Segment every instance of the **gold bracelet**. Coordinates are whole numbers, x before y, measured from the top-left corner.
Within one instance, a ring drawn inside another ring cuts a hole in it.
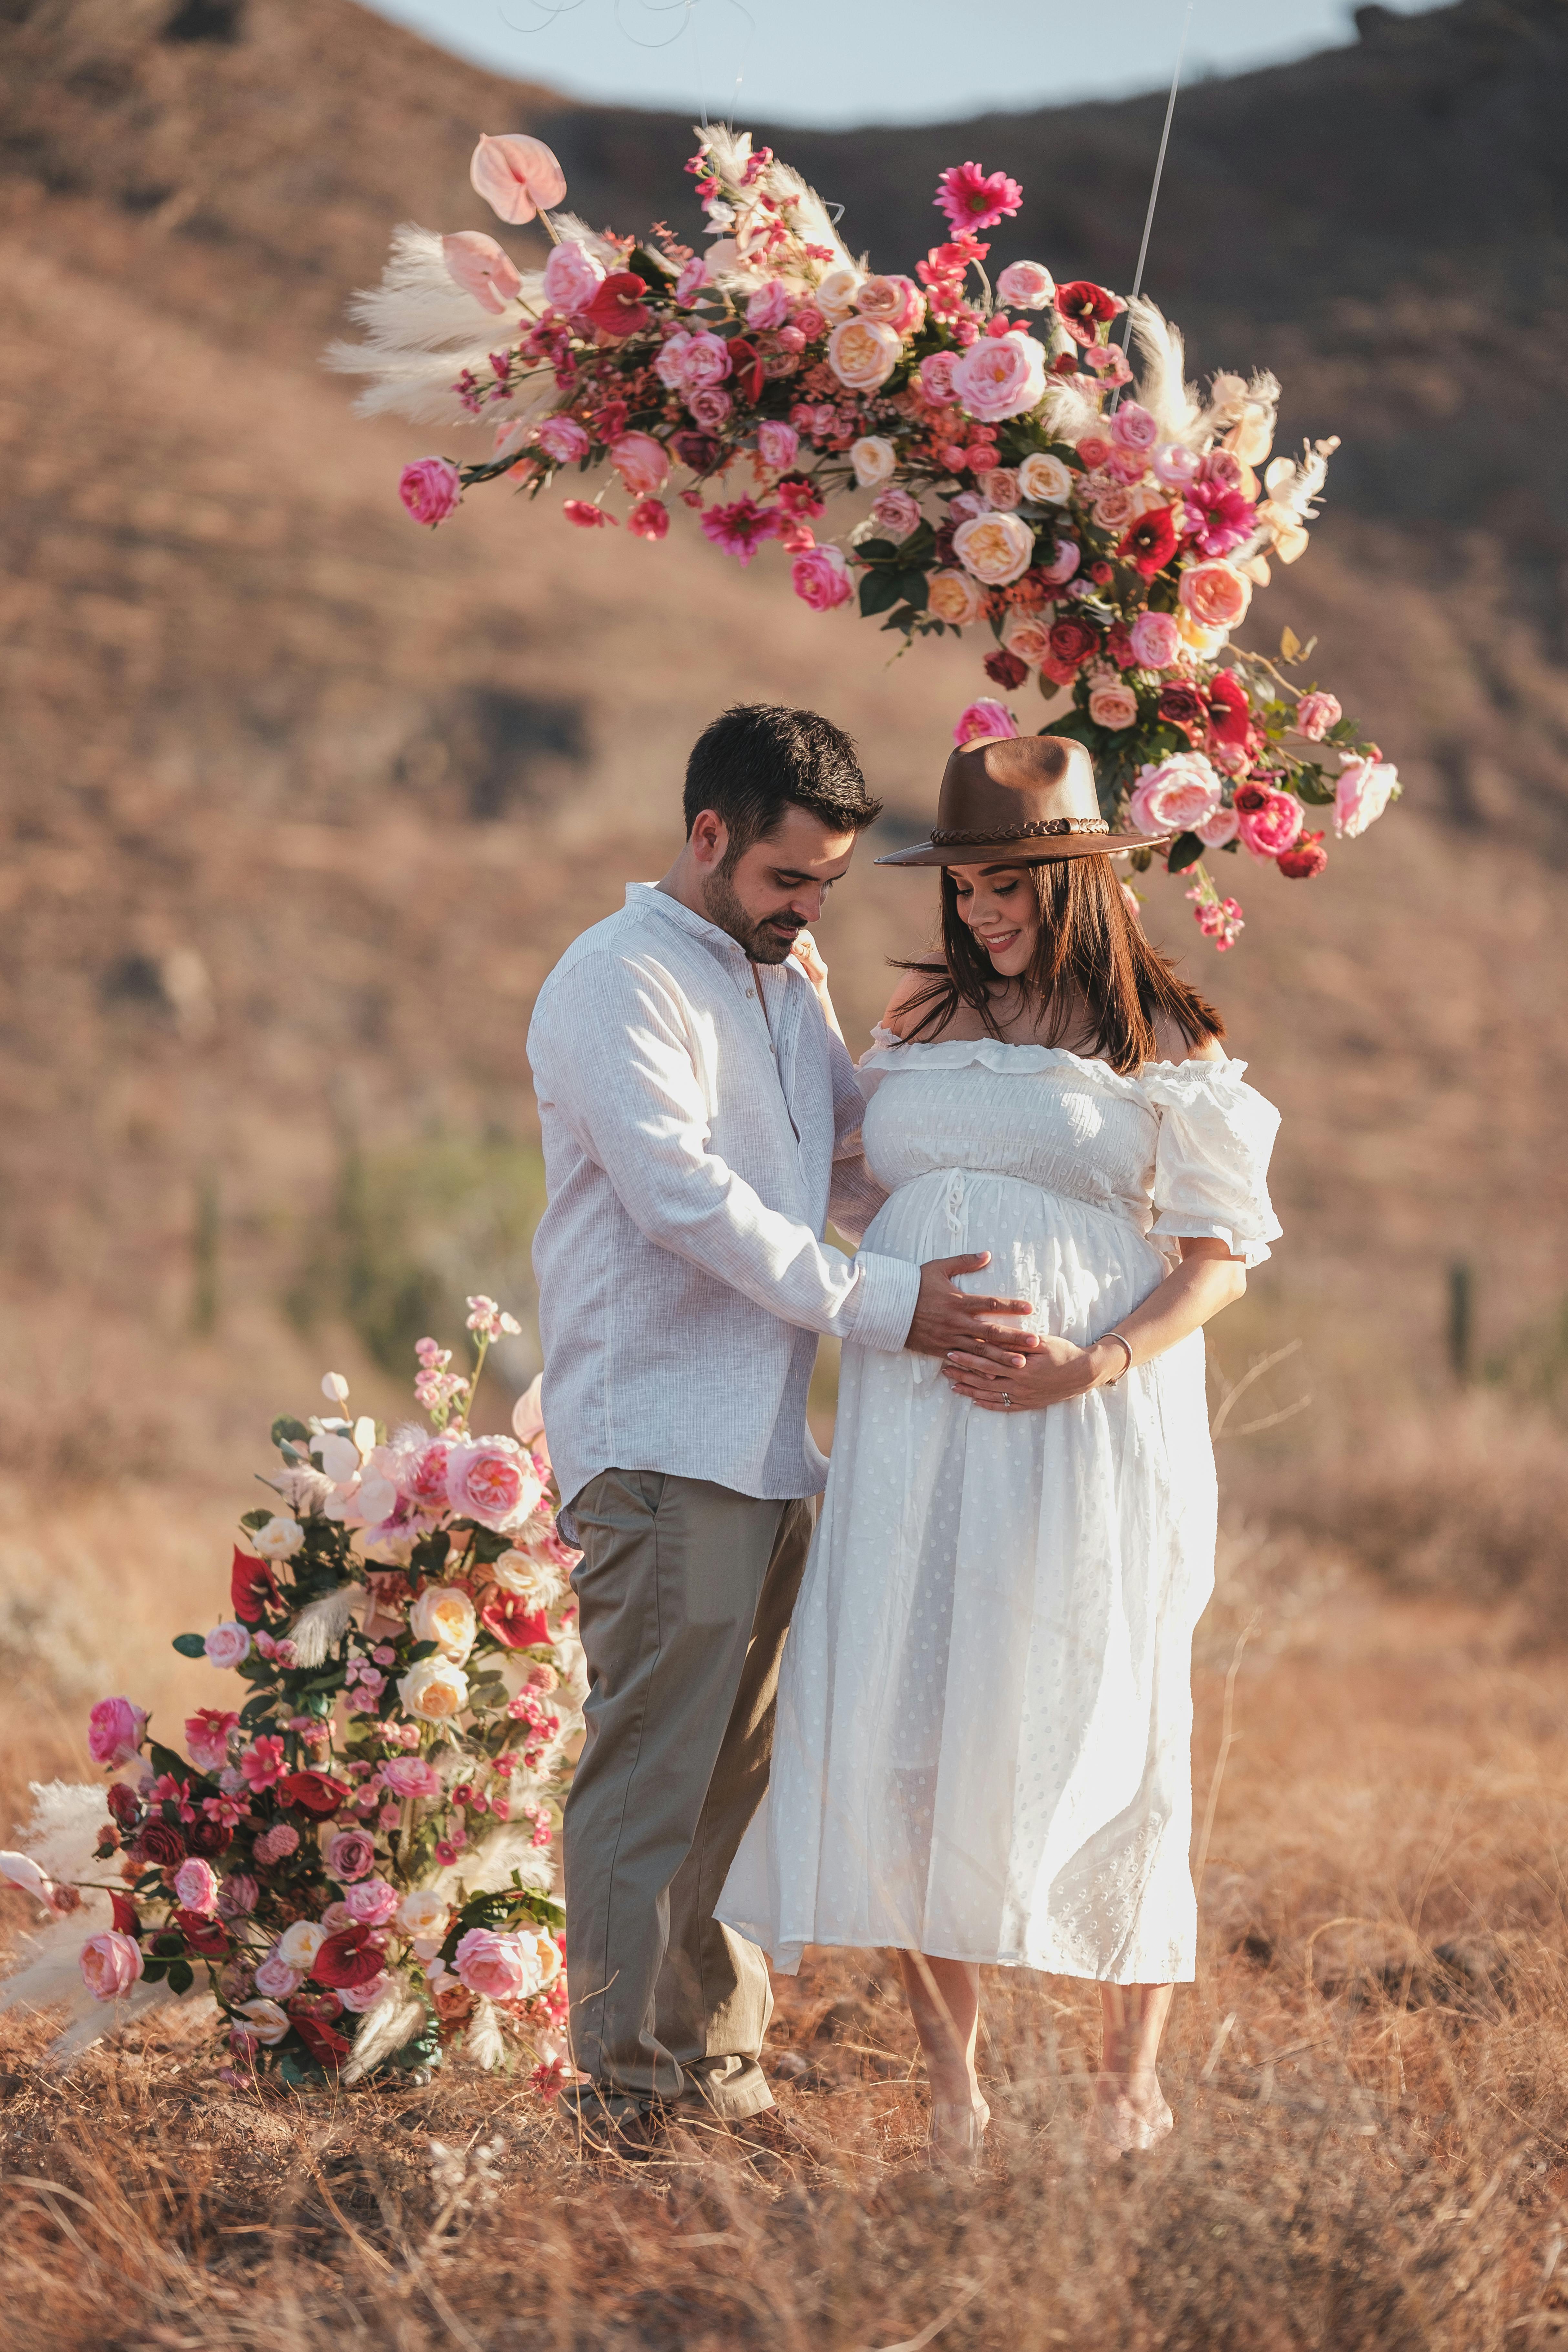
[[[1132,1350],[1130,1343],[1121,1332],[1112,1329],[1101,1335],[1101,1339],[1114,1341],[1121,1345],[1126,1355],[1126,1362],[1123,1371],[1103,1384],[1108,1387],[1117,1385],[1132,1368],[1133,1360]]]

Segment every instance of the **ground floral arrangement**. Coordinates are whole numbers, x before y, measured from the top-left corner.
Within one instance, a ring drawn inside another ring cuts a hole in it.
[[[563,499],[567,523],[664,540],[671,479],[715,546],[746,564],[771,540],[790,555],[795,591],[817,612],[851,604],[905,638],[977,630],[992,640],[983,668],[1005,695],[1037,682],[1049,706],[1045,730],[1081,740],[1093,756],[1105,815],[1150,835],[1177,834],[1165,864],[1188,873],[1197,922],[1221,949],[1233,944],[1243,916],[1204,866],[1205,853],[1241,851],[1293,880],[1315,877],[1328,863],[1319,808],[1344,837],[1362,834],[1399,791],[1396,772],[1305,669],[1312,650],[1286,631],[1274,658],[1230,644],[1258,587],[1304,552],[1334,439],[1270,459],[1279,388],[1272,375],[1215,374],[1204,394],[1184,382],[1183,339],[1146,299],[1128,318],[1139,375],[1112,331],[1130,306],[1110,289],[1017,260],[988,282],[983,232],[1020,209],[1019,184],[967,162],[942,174],[935,200],[951,230],[907,276],[874,274],[850,257],[819,197],[749,134],[708,131],[690,161],[712,243],[698,255],[661,226],[644,243],[551,215],[566,185],[552,151],[527,135],[481,136],[471,164],[472,184],[508,224],[542,218],[553,243],[543,272],[523,271],[493,236],[401,229],[380,288],[355,299],[366,341],[332,347],[331,364],[372,377],[361,410],[493,427],[493,452],[478,464],[431,456],[404,469],[401,498],[416,521],[439,524],[470,487],[504,478],[535,495],[575,473],[586,493]],[[1020,732],[1015,706],[988,693],[967,706],[953,730],[959,743]],[[858,489],[874,499],[840,544],[816,536],[830,499]]]
[[[273,1504],[246,1513],[232,1561],[230,1614],[205,1634],[180,1633],[174,1649],[237,1677],[245,1689],[186,1719],[183,1754],[151,1738],[147,1713],[127,1696],[104,1698],[90,1711],[89,1752],[117,1777],[102,1790],[40,1790],[39,1834],[0,1865],[55,1917],[63,1950],[25,1962],[0,1994],[40,2006],[61,1992],[60,1958],[77,1969],[75,2048],[103,2028],[109,2006],[210,1990],[227,2021],[235,2066],[276,2070],[289,2085],[430,2071],[454,2044],[482,2066],[523,2064],[547,2097],[566,2079],[563,1911],[553,1895],[554,1843],[584,1684],[566,1576],[578,1556],[563,1544],[534,1390],[518,1403],[512,1436],[474,1436],[469,1418],[489,1345],[519,1326],[482,1296],[468,1301],[476,1361],[464,1376],[432,1339],[420,1342],[415,1395],[427,1420],[392,1432],[343,1416],[347,1381],[326,1375],[327,1415],[274,1423]],[[79,1939],[87,1906],[109,1921]]]

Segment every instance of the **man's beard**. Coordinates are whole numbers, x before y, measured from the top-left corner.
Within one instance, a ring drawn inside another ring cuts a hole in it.
[[[745,908],[722,866],[701,887],[706,918],[742,945],[749,959],[761,965],[779,965],[785,961],[803,926],[788,916],[782,919],[790,925],[789,937],[784,937],[773,922],[753,919]]]

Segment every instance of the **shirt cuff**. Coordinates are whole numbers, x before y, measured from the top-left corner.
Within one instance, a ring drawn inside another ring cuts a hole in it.
[[[918,1303],[921,1266],[910,1261],[862,1251],[854,1258],[860,1283],[855,1294],[852,1343],[883,1352],[899,1352],[904,1347]]]

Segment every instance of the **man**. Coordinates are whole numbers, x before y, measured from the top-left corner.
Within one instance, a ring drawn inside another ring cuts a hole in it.
[[[528,1041],[541,1108],[549,1201],[534,1245],[545,1360],[543,1408],[569,1534],[584,1553],[574,1579],[590,1681],[586,1741],[565,1811],[564,1865],[578,2112],[597,2135],[643,2140],[678,2100],[736,2120],[773,2104],[758,2063],[773,2002],[762,1953],[710,1917],[732,1856],[766,1786],[778,1666],[826,1469],[805,1423],[806,1399],[819,1334],[941,1356],[1028,1305],[960,1294],[952,1277],[986,1264],[983,1255],[915,1265],[863,1252],[852,1260],[821,1240],[826,1216],[857,1240],[882,1198],[860,1156],[861,1102],[850,1059],[792,950],[877,814],[848,737],[814,712],[752,705],[724,712],[694,746],[686,775],[687,845],[659,885],[630,885],[625,907],[575,940],[542,988]]]

